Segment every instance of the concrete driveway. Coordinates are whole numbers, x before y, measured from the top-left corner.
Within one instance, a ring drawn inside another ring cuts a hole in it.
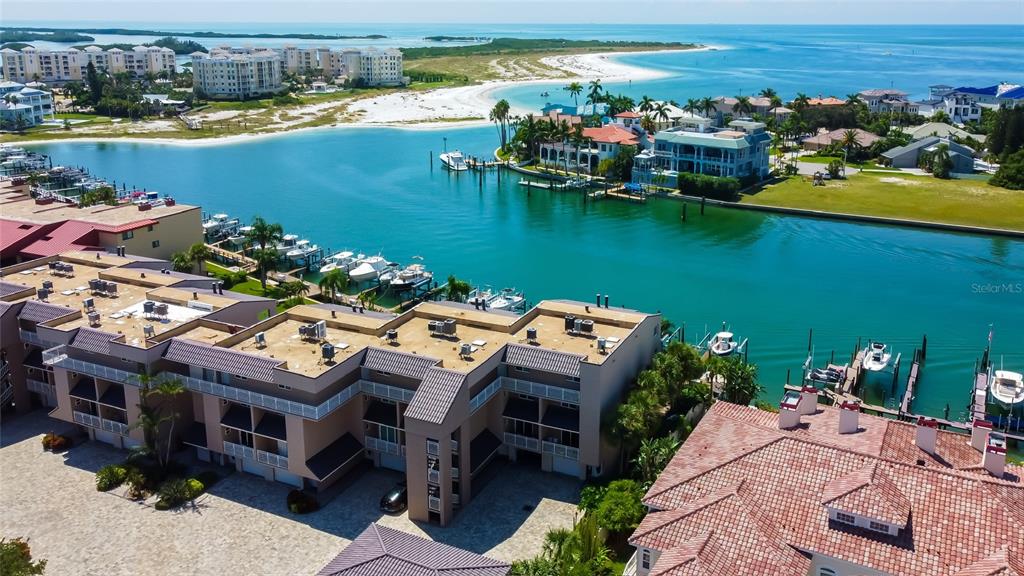
[[[316,573],[372,521],[508,561],[539,554],[547,529],[571,526],[578,496],[579,481],[501,462],[501,469],[448,528],[410,522],[407,515],[383,515],[378,508],[379,498],[401,475],[383,470],[369,470],[319,512],[304,516],[291,515],[284,506],[288,487],[236,472],[220,481],[190,509],[162,512],[121,497],[120,492],[102,493],[95,491],[94,472],[104,465],[121,461],[126,453],[96,442],[80,443],[64,454],[42,452],[40,436],[60,425],[40,411],[4,421],[0,438],[0,537],[28,537],[35,557],[48,559],[47,573],[66,575],[210,574],[297,575]]]

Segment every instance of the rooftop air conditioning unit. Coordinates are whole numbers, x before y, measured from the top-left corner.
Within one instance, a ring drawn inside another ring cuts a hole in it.
[[[537,342],[538,338],[537,337],[537,329],[533,327],[527,327],[527,342]]]
[[[335,353],[335,348],[332,344],[326,343],[321,348],[322,353],[322,357],[327,363],[333,360]]]
[[[155,335],[155,331],[153,326],[151,325],[146,325],[143,327],[144,335],[146,338],[150,338],[154,336]]]
[[[255,343],[258,347],[262,348],[266,346],[266,337],[265,332],[257,332],[254,337]]]
[[[327,335],[327,326],[325,320],[321,320],[316,322],[314,326],[315,331],[314,333],[316,338],[321,340],[326,339]]]
[[[605,353],[607,349],[607,342],[605,338],[598,338],[597,342],[597,346],[599,353]]]
[[[386,338],[388,342],[393,343],[398,343],[398,331],[395,329],[389,329],[386,333]]]

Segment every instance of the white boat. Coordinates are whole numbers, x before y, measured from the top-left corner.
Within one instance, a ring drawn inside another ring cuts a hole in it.
[[[397,291],[402,291],[410,289],[432,279],[433,275],[432,272],[427,271],[422,264],[412,264],[401,270],[396,272],[390,282],[390,286]]]
[[[325,263],[320,267],[319,272],[325,274],[333,270],[338,269],[347,272],[355,266],[357,259],[363,258],[363,255],[356,256],[352,251],[343,251],[327,257],[324,261]]]
[[[202,223],[203,231],[205,235],[212,236],[218,233],[229,221],[229,215],[221,213],[220,214],[216,214]]]
[[[525,298],[522,293],[518,293],[514,288],[503,288],[500,292],[493,296],[488,301],[488,307],[495,310],[514,310],[521,306]]]
[[[311,244],[309,240],[304,239],[298,241],[293,248],[286,253],[286,257],[291,260],[301,260],[317,252],[319,248],[316,244]]]
[[[228,243],[238,246],[246,243],[253,229],[253,226],[242,226],[232,235],[226,239]]]
[[[717,356],[728,356],[736,352],[740,344],[735,341],[734,333],[726,331],[722,331],[715,334],[709,344],[709,349],[711,353]]]
[[[1008,406],[1024,401],[1024,376],[1020,373],[1004,370],[995,370],[994,375],[990,390],[994,398],[1001,403]]]
[[[294,249],[299,239],[298,235],[291,234],[287,234],[282,237],[282,241],[276,245],[275,249],[278,253],[283,255],[288,253],[290,250]]]
[[[372,256],[359,260],[356,266],[350,270],[349,276],[353,281],[360,282],[378,278],[383,271],[387,269],[389,264],[386,259],[378,255],[379,256]]]
[[[867,349],[863,363],[863,368],[869,371],[878,372],[886,369],[891,359],[891,353],[885,344],[877,342],[871,342]]]
[[[445,167],[453,171],[464,171],[469,169],[461,152],[457,150],[454,151],[448,152],[440,154],[440,158]]]

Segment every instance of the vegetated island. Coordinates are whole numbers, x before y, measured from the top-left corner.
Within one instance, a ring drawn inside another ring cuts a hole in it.
[[[164,37],[152,42],[140,44],[143,46],[154,46],[172,49],[176,54],[185,55],[191,54],[195,52],[205,52],[209,49],[194,40],[182,40],[172,37]],[[89,46],[97,46],[104,50],[109,50],[115,48],[127,51],[131,50],[139,44],[121,43],[116,43],[112,44],[98,44],[76,45],[72,47],[81,50]]]
[[[109,28],[74,28],[18,27],[0,27],[0,42],[43,40],[58,42],[87,42],[95,39],[83,34],[139,36],[173,36],[195,38],[242,38],[322,40],[370,39],[386,39],[386,35],[377,34],[363,35],[347,35],[296,33],[281,34],[201,31],[191,32],[174,32],[139,29]],[[31,36],[35,33],[74,34],[80,36],[75,38],[61,39],[45,34],[35,34],[36,37],[13,36],[8,39],[7,34],[19,34]]]
[[[408,60],[444,56],[502,55],[525,54],[540,52],[557,52],[561,54],[581,52],[645,51],[650,50],[685,50],[702,47],[695,43],[667,42],[583,40],[549,39],[494,38],[488,42],[469,46],[402,48],[404,58]]]
[[[476,41],[489,39],[489,37],[483,36],[475,37],[477,36],[459,36],[437,35],[435,36],[430,36],[424,37],[424,40],[436,42],[466,41]]]
[[[89,42],[94,40],[94,37],[67,30],[57,30],[50,32],[30,31],[26,29],[22,29],[0,28],[0,43],[43,41],[62,42]]]

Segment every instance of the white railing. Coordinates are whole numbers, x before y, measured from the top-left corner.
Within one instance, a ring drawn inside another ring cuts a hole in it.
[[[28,390],[37,393],[48,396],[55,396],[55,385],[46,382],[28,378],[26,380],[26,386]]]
[[[256,459],[258,462],[279,468],[286,469],[288,468],[288,461],[287,457],[277,454],[261,450],[256,450]]]
[[[440,484],[440,471],[433,469],[428,469],[428,482],[436,484]]]
[[[536,438],[528,437],[506,432],[504,435],[504,443],[514,447],[539,452],[540,450],[540,441]]]
[[[387,399],[399,401],[407,403],[414,397],[415,391],[380,383],[363,380],[359,380],[359,387],[362,392],[369,395]]]
[[[0,404],[6,404],[13,396],[13,385],[4,388],[0,395]]]
[[[223,442],[224,452],[226,455],[251,459],[255,459],[255,452],[253,448],[239,444],[226,441]]]
[[[44,347],[51,347],[55,345],[55,343],[45,341],[35,332],[22,329],[19,329],[19,335],[22,342]]]
[[[502,378],[496,378],[493,382],[471,399],[469,405],[471,414],[473,413],[481,407],[502,388]]]
[[[553,454],[557,456],[577,461],[579,460],[579,448],[564,445],[552,442],[544,441],[543,443],[543,452]]]
[[[580,402],[580,391],[554,386],[507,377],[501,377],[502,387],[508,390],[520,393],[546,398],[546,399],[577,404]]]
[[[45,364],[60,367],[72,371],[86,374],[106,380],[138,386],[139,385],[138,374],[72,358],[67,355],[66,346],[62,345],[43,351],[43,360]]]
[[[451,470],[451,476],[452,480],[459,480],[460,476],[460,469],[457,467],[452,467]]]
[[[459,442],[456,440],[452,439],[450,442],[450,448],[453,453],[458,453],[459,449]]]
[[[104,419],[101,419],[101,426],[103,430],[115,433],[122,436],[126,436],[128,433],[129,425],[116,421]]]
[[[431,440],[426,440],[426,451],[428,455],[439,456],[439,442]]]
[[[428,509],[432,511],[439,512],[441,511],[441,503],[440,498],[436,497],[428,497]]]
[[[398,455],[403,453],[402,447],[397,443],[373,437],[367,436],[365,438],[365,445],[366,449],[386,453]]]
[[[76,423],[95,428],[101,428],[101,419],[97,416],[76,411],[73,411],[73,419]]]
[[[640,551],[635,551],[634,553],[627,562],[624,567],[623,576],[636,576],[637,572],[637,557]]]

